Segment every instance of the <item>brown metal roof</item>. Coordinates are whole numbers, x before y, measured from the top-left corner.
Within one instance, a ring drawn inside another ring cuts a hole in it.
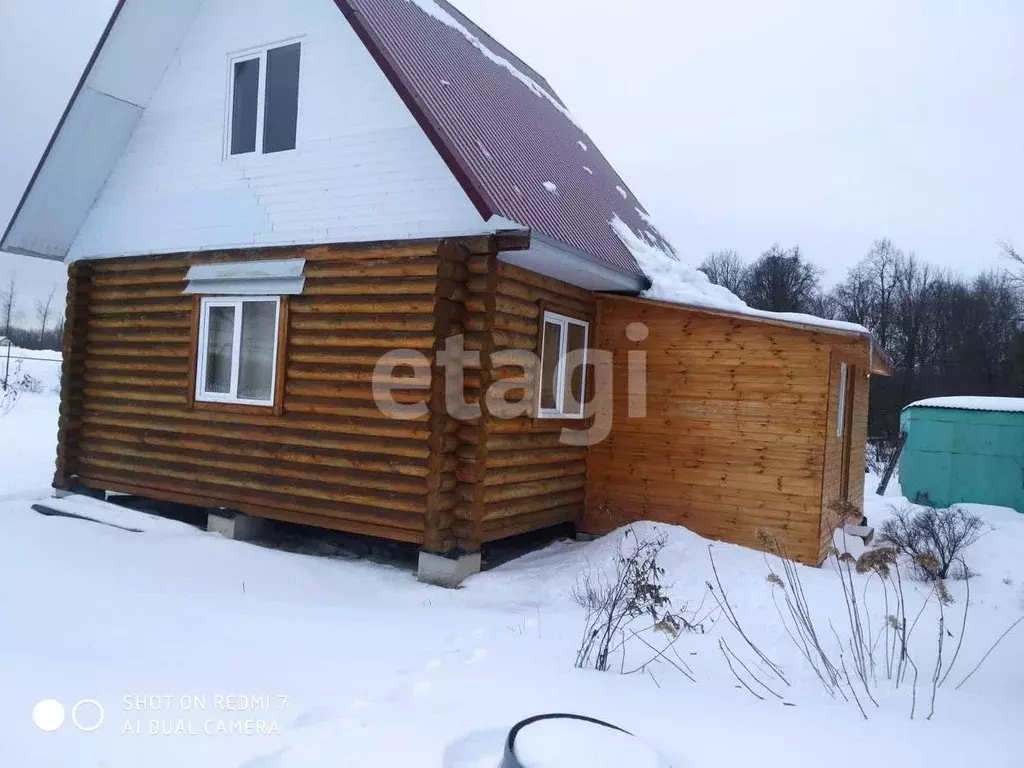
[[[668,245],[640,213],[644,208],[585,132],[566,114],[563,104],[544,79],[443,0],[433,0],[482,45],[550,95],[547,99],[505,66],[489,57],[463,32],[426,11],[414,0],[335,0],[356,31],[459,180],[485,219],[495,214],[527,226],[618,271],[639,276],[643,274],[632,255],[611,229],[608,222],[616,215],[641,237],[664,247]]]

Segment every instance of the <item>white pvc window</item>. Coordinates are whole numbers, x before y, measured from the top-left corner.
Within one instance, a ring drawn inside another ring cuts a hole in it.
[[[840,368],[840,376],[838,406],[837,424],[836,437],[842,437],[844,433],[845,425],[848,370],[847,363],[841,363]]]
[[[297,42],[263,49],[236,56],[229,60],[228,114],[227,125],[227,155],[256,153],[267,154],[295,149],[297,137],[301,43]]]
[[[544,312],[540,348],[541,353],[538,389],[538,415],[542,418],[582,418],[586,388],[587,355],[589,326],[587,322],[551,312]]]
[[[274,406],[278,329],[280,317],[280,301],[277,297],[241,298],[205,298],[201,299],[196,389],[196,399],[200,401],[266,406]]]

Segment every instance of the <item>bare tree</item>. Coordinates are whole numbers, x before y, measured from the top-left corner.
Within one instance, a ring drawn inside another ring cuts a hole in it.
[[[699,270],[705,273],[711,282],[724,287],[738,296],[742,295],[744,277],[747,269],[735,250],[720,250],[709,255],[700,265]]]
[[[785,251],[776,245],[759,257],[747,270],[743,298],[752,307],[763,310],[779,312],[812,312],[820,290],[821,268],[806,260],[797,246]]]
[[[999,245],[1005,258],[1012,262],[1016,271],[1011,273],[1012,278],[1016,283],[1024,285],[1024,254],[1016,250],[1010,242],[1006,241],[1000,241]]]
[[[12,272],[9,277],[9,281],[0,294],[0,323],[2,323],[4,336],[10,335],[14,309],[17,295],[16,288],[16,274]]]
[[[56,290],[56,286],[54,286],[49,293],[45,301],[36,299],[36,316],[39,323],[39,343],[42,344],[46,333],[48,320],[49,320],[53,300]]]

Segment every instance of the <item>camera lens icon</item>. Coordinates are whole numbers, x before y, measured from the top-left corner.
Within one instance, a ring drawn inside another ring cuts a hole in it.
[[[32,711],[32,719],[37,728],[45,732],[55,732],[63,726],[67,715],[64,705],[56,699],[43,699],[36,704]],[[91,732],[97,730],[103,723],[105,716],[105,711],[100,702],[94,699],[82,699],[75,703],[71,711],[71,721],[78,730],[85,732]]]

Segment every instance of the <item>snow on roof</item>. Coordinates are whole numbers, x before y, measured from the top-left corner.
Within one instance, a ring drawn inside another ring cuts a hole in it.
[[[523,83],[538,97],[545,98],[568,119],[579,127],[579,123],[567,108],[547,90],[521,70],[510,61],[494,52],[466,27],[433,0],[406,0],[413,3],[426,13],[459,32],[487,58],[506,69],[515,77]]]
[[[1005,412],[1024,412],[1024,398],[973,396],[949,396],[924,399],[909,404],[906,408],[919,407],[930,407],[952,409]]]
[[[768,312],[752,308],[729,290],[711,282],[705,273],[684,263],[678,256],[641,238],[617,216],[608,223],[614,232],[629,250],[651,283],[651,287],[641,295],[646,298],[693,307],[725,311],[757,318],[769,319],[866,336],[871,335],[863,325],[826,319],[799,313]],[[649,226],[655,229],[650,217],[637,209]]]
[[[446,0],[338,0],[338,5],[445,159],[485,220],[499,215],[632,279],[643,276],[635,260],[607,224],[614,214],[639,233],[646,227],[635,211],[636,197],[588,135],[576,123],[550,82]],[[580,176],[580,155],[572,147],[585,151],[586,176]],[[476,142],[483,139],[492,158],[485,157]],[[559,187],[556,195],[544,189],[545,180]],[[452,81],[452,88],[439,85],[440,76]],[[616,189],[618,185],[630,195],[626,203]]]
[[[553,194],[557,194],[558,190],[557,185],[550,181],[543,182],[543,187],[549,192]]]

